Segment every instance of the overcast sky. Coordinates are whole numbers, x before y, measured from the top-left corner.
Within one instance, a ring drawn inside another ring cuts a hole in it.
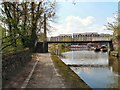
[[[69,0],[66,2],[65,0],[64,2],[60,1],[58,2],[57,7],[56,14],[57,12],[57,17],[58,17],[56,21],[58,22],[56,23],[52,23],[51,25],[56,28],[55,29],[51,34],[47,35],[50,36],[56,36],[60,34],[64,34],[81,33],[90,32],[107,33],[112,34],[112,31],[104,30],[105,28],[104,24],[105,26],[107,23],[108,22],[112,22],[114,21],[113,16],[114,18],[114,13],[116,13],[118,9],[118,2],[114,2],[111,0],[111,2],[78,2],[75,4],[71,3],[73,2],[68,2]],[[94,1],[96,0],[91,0]]]

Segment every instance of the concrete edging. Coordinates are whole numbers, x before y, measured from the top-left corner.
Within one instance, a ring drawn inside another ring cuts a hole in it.
[[[23,83],[24,84],[20,87],[22,88],[26,88],[27,84],[28,86],[28,82],[29,82],[32,75],[38,62],[39,61],[36,61],[30,73],[26,79]]]

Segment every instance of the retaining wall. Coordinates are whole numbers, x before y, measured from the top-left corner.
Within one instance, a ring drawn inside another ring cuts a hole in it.
[[[14,76],[15,73],[19,71],[19,69],[20,69],[26,65],[26,63],[30,61],[31,59],[31,52],[29,50],[25,50],[21,52],[20,52],[5,56],[2,57],[2,83],[4,87],[4,83],[9,80],[10,80],[10,78]]]

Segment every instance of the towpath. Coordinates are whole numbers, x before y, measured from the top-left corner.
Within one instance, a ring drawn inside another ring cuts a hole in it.
[[[33,55],[33,60],[30,61],[26,66],[22,72],[21,72],[14,77],[9,84],[4,87],[5,88],[65,88],[65,86],[61,77],[57,72],[56,68],[55,68],[50,56],[50,53],[40,54],[41,53],[37,53]]]

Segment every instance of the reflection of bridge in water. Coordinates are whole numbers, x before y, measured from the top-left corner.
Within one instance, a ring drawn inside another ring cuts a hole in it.
[[[70,47],[71,52],[72,51],[76,51],[85,50],[93,50],[89,48],[88,48],[86,44],[86,47],[82,47],[76,48],[77,47],[72,48]]]

